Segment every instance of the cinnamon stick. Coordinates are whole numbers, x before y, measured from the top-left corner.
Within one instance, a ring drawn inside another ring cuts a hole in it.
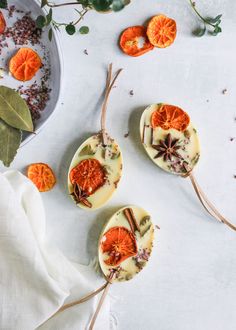
[[[134,234],[135,230],[138,230],[140,233],[140,228],[138,224],[133,211],[132,208],[125,208],[123,212],[125,216],[129,223],[131,230]]]
[[[145,136],[146,124],[144,124],[143,128],[142,137],[142,141],[140,142],[144,143],[145,141]]]
[[[151,145],[153,145],[153,128],[151,128]]]
[[[128,209],[132,218],[133,222],[135,225],[136,229],[140,232],[140,228],[138,223],[136,219],[132,208],[130,208]]]
[[[134,233],[135,230],[133,222],[129,212],[129,210],[127,207],[123,212],[125,216],[128,221],[132,232]]]

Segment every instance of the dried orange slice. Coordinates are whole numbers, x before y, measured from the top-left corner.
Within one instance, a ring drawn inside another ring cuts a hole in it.
[[[104,185],[104,184],[106,180],[106,174],[104,169],[100,163],[97,159],[90,158],[88,159],[84,159],[70,171],[70,179],[72,184],[77,183],[80,187],[84,193],[86,193],[88,197],[89,196],[94,193],[97,189]]]
[[[118,227],[113,227],[106,232],[103,236],[101,240],[101,248],[103,253],[108,253],[109,258],[104,261],[107,265],[116,266],[118,265],[126,259],[137,254],[138,250],[137,249],[136,239],[131,231],[124,227],[120,227],[116,226]]]
[[[190,122],[190,119],[187,113],[185,112],[180,108],[176,106],[165,104],[164,104],[157,110],[152,113],[151,120],[151,125],[153,128],[160,127],[165,130],[171,129],[171,128],[175,129],[179,131],[185,131],[188,126]]]
[[[3,34],[5,30],[6,26],[6,22],[3,14],[0,10],[0,34]]]
[[[22,81],[26,81],[31,80],[40,68],[42,64],[41,60],[38,54],[33,50],[29,48],[20,48],[17,52],[10,60],[9,65],[9,69],[12,75],[18,80]]]
[[[159,15],[155,16],[149,21],[147,29],[147,35],[150,42],[150,43],[156,47],[163,48],[170,46],[174,41],[176,37],[177,29],[175,20],[172,19],[163,15]]]
[[[52,170],[47,164],[41,163],[35,163],[28,166],[27,173],[28,178],[34,183],[40,192],[45,192],[51,190],[54,186],[56,182],[56,179],[54,174]]]
[[[146,28],[143,26],[132,26],[123,31],[120,38],[120,46],[124,53],[128,54],[127,55],[136,57],[142,55],[147,52],[153,49],[154,47],[149,41],[146,34]]]

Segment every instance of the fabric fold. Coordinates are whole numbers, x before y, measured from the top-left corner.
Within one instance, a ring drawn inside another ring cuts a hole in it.
[[[76,300],[95,289],[100,284],[91,267],[72,263],[54,246],[46,241],[45,226],[46,222],[44,208],[40,194],[34,185],[18,171],[8,171],[3,174],[0,173],[0,289],[0,329],[7,330],[30,330],[38,328],[43,329],[71,330],[86,329],[95,307],[97,297],[81,305],[73,307],[55,316],[45,323],[65,302]],[[95,329],[109,329],[109,300],[104,307]]]

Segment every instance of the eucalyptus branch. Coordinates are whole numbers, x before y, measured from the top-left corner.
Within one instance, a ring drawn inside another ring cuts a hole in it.
[[[208,26],[209,26],[214,29],[211,31],[211,35],[215,36],[219,33],[223,31],[222,30],[220,26],[221,20],[222,15],[218,15],[214,18],[204,18],[199,12],[196,8],[195,2],[194,2],[191,0],[189,0],[190,4],[192,8],[196,14],[200,19],[203,23],[203,27],[201,27],[194,31],[193,32],[195,35],[200,37],[204,35],[206,33],[207,27]]]
[[[46,16],[41,15],[37,17],[36,22],[37,28],[42,28],[50,25],[51,24],[55,29],[59,29],[60,27],[64,26],[67,34],[71,35],[75,34],[76,30],[75,26],[79,24],[86,14],[90,9],[94,9],[99,12],[107,12],[111,10],[118,11],[122,9],[129,4],[130,0],[109,0],[111,1],[103,0],[81,0],[69,2],[59,3],[61,4],[51,2],[47,0],[41,0],[41,8],[46,7],[50,8]],[[53,16],[53,8],[62,7],[65,6],[81,6],[83,10],[80,11],[74,8],[80,16],[76,20],[68,23],[60,23],[55,20]],[[81,26],[79,30],[80,34],[86,34],[89,32],[89,28],[86,26]],[[49,40],[51,40],[53,35],[51,27],[48,33]]]

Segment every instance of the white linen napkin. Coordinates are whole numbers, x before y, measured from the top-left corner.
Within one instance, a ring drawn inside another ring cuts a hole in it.
[[[64,303],[80,299],[84,295],[92,291],[102,284],[94,282],[95,272],[91,267],[71,263],[59,250],[47,243],[45,235],[45,214],[41,197],[36,187],[27,178],[17,171],[8,171],[3,174],[0,173],[0,330],[32,330],[38,328],[42,330],[75,330],[86,329],[97,304],[98,297],[77,306],[72,307],[48,320]],[[109,330],[109,320],[109,300],[107,300],[96,322],[95,329]]]

